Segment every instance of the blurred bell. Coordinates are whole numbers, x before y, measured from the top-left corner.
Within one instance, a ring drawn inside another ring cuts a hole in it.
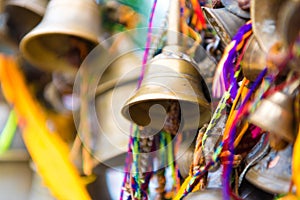
[[[248,10],[244,10],[241,8],[240,8],[238,0],[221,0],[222,3],[227,10],[236,15],[242,18],[246,19],[250,19],[250,12]]]
[[[258,43],[256,38],[252,35],[249,40],[247,44],[245,53],[241,62],[241,66],[242,68],[243,74],[247,79],[251,81],[255,81],[257,77],[260,73],[266,66],[266,54],[261,48]]]
[[[7,24],[10,36],[19,43],[24,35],[26,34],[32,29],[41,21],[46,9],[48,2],[47,0],[7,0],[5,6],[5,10],[8,15]]]
[[[126,101],[129,94],[133,92],[136,88],[136,84],[139,74],[139,69],[141,65],[141,56],[135,52],[131,52],[121,56],[114,61],[105,71],[101,78],[97,89],[96,104],[96,109],[98,121],[101,130],[97,134],[97,138],[93,138],[97,145],[91,147],[97,160],[104,162],[111,160],[124,153],[127,151],[129,138],[128,131],[130,128],[130,122],[123,117],[120,113],[123,105]]]
[[[191,142],[187,141],[189,142],[184,142],[180,144],[177,154],[180,157],[176,160],[178,167],[178,169],[182,178],[184,178],[184,179],[188,177],[190,170],[191,162],[192,164],[193,160],[195,146],[192,142],[192,144],[188,144]],[[197,133],[197,131],[194,132]]]
[[[202,77],[196,68],[188,58],[184,60],[184,54],[178,55],[171,51],[165,50],[168,48],[165,48],[162,54],[158,55],[149,63],[141,86],[134,95],[129,98],[122,110],[122,114],[128,119],[141,126],[149,126],[158,130],[161,130],[163,126],[166,113],[172,100],[178,101],[180,105],[181,119],[184,123],[184,127],[190,129],[196,129],[209,121],[211,115],[210,100],[208,89]]]
[[[43,19],[40,24],[39,24],[23,38],[20,44],[20,49],[26,59],[34,65],[43,69],[43,70],[58,71],[65,71],[76,72],[81,63],[90,51],[98,44],[98,40],[100,23],[98,6],[94,0],[51,0],[48,5]]]
[[[267,98],[262,100],[257,108],[249,117],[249,122],[254,124],[267,131],[271,134],[275,134],[280,137],[287,141],[292,143],[296,139],[294,124],[295,126],[294,119],[293,99],[292,96],[285,94],[279,90]]]
[[[270,193],[277,194],[287,193],[289,190],[291,179],[291,172],[292,150],[293,150],[292,145],[290,145],[282,151],[278,151],[270,150],[269,154],[262,159],[254,166],[250,168],[246,175],[246,179],[251,183],[257,187],[265,191]]]
[[[1,13],[0,16],[0,52],[4,53],[5,54],[16,54],[18,51],[18,46],[14,40],[9,36],[8,29],[6,25],[7,17],[8,16],[3,13]]]
[[[240,27],[246,22],[245,19],[241,18],[234,14],[230,12],[225,8],[214,9],[206,7],[203,7],[203,11],[206,19],[207,21],[212,27],[216,32],[221,39],[222,43],[223,43],[224,47],[228,45],[231,41],[231,40],[237,32]]]
[[[278,26],[279,32],[284,39],[285,44],[288,46],[293,43],[295,42],[295,41],[299,36],[300,28],[300,24],[298,23],[300,18],[300,1],[293,0],[289,0],[280,10],[278,20]]]
[[[250,11],[252,23],[253,32],[258,41],[259,44],[263,50],[263,51],[267,53],[272,46],[280,39],[277,31],[278,25],[278,15],[279,11],[282,7],[283,4],[288,1],[276,0],[251,0],[251,6]]]

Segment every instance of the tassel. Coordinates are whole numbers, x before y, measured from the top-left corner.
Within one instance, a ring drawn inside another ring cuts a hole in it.
[[[245,24],[245,25],[241,27],[236,35],[235,35],[230,44],[226,47],[222,57],[218,65],[216,70],[212,87],[212,92],[214,97],[216,98],[220,98],[226,90],[227,92],[230,86],[232,86],[231,95],[233,99],[235,98],[238,88],[237,80],[236,79],[234,70],[239,70],[234,68],[234,63],[238,55],[238,52],[242,49],[244,45],[246,40],[251,36],[252,32],[252,25],[251,21],[250,21]]]
[[[229,164],[224,165],[223,170],[223,197],[225,200],[229,200],[230,198],[231,191],[230,190],[230,176],[232,168],[233,159],[234,145],[234,140],[236,132],[236,127],[240,119],[242,119],[245,115],[248,110],[247,104],[250,98],[258,86],[261,82],[267,71],[266,67],[259,75],[256,80],[252,85],[250,89],[239,107],[239,109],[235,115],[236,116],[230,116],[232,121],[232,122],[228,123],[229,126],[227,130],[229,130],[227,134],[224,133],[223,139],[224,143],[224,149],[229,151],[230,152],[228,160]]]
[[[197,31],[202,31],[200,30],[206,29],[206,23],[203,13],[201,9],[201,5],[200,7],[199,2],[198,0],[191,0],[191,3],[194,10],[194,14],[195,13],[192,18],[192,23],[195,27]]]

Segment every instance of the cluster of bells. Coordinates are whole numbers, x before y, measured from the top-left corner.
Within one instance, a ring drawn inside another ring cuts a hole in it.
[[[161,121],[166,115],[159,109],[152,112],[149,117],[150,108],[157,104],[167,110],[171,99],[179,101],[182,108],[182,119],[184,119],[184,126],[187,130],[196,129],[209,121],[212,113],[211,100],[209,94],[209,90],[194,61],[184,54],[176,43],[170,42],[161,53],[148,62],[145,76],[140,88],[134,93],[139,76],[139,72],[133,73],[120,83],[119,80],[121,76],[141,67],[141,56],[133,52],[123,55],[112,62],[101,78],[97,89],[96,104],[97,114],[103,137],[97,138],[97,147],[91,147],[97,159],[103,162],[123,153],[127,150],[128,133],[123,132],[130,129],[130,121],[144,127],[150,125],[159,130],[161,126]],[[6,0],[5,11],[10,14],[7,23],[11,35],[17,40],[22,55],[29,62],[43,70],[75,73],[87,54],[100,42],[100,33],[99,26],[100,22],[98,5],[92,0],[32,0]],[[229,43],[239,27],[245,23],[252,16],[254,36],[250,40],[243,61],[243,74],[250,80],[254,80],[259,73],[266,65],[265,57],[270,48],[279,38],[283,38],[287,46],[293,42],[299,35],[299,1],[289,1],[284,5],[284,1],[278,0],[251,1],[251,13],[239,9],[236,1],[222,0],[224,8],[219,9],[203,8],[207,20],[216,31],[220,38],[224,47]],[[250,122],[271,133],[271,145],[278,148],[278,140],[285,141],[284,147],[295,141],[296,133],[293,101],[291,95],[281,92],[277,92],[263,101],[249,119]],[[271,176],[261,179],[266,172],[251,168],[247,176],[248,180],[258,187],[275,194],[288,191],[284,188],[289,182],[289,178],[284,177],[281,187],[272,188],[279,180]],[[204,198],[211,199],[222,196],[219,190],[208,190],[198,194]],[[280,27],[283,36],[278,34],[276,27]],[[113,99],[116,92],[123,98]],[[112,123],[118,115],[118,125]],[[281,153],[291,157],[291,151]],[[128,94],[135,93],[128,100]],[[127,120],[120,116],[120,112],[124,116]],[[280,12],[280,18],[276,14]],[[109,153],[106,149],[112,149]],[[286,163],[278,162],[278,165]],[[195,194],[191,194],[191,200]],[[116,101],[113,105],[109,103]],[[109,142],[105,140],[108,136]],[[118,83],[118,87],[114,86]]]

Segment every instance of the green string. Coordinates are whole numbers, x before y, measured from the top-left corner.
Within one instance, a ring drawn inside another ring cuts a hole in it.
[[[15,112],[12,110],[9,115],[7,122],[1,134],[0,135],[0,155],[6,152],[10,147],[12,143],[13,139],[14,138],[17,126],[17,120]]]
[[[228,91],[225,91],[212,117],[212,118],[209,123],[204,135],[202,139],[202,148],[204,148],[204,145],[206,140],[208,136],[208,134],[211,130],[217,123],[219,119],[222,115],[223,110],[226,108],[226,104],[227,100],[231,97],[230,93],[232,88],[232,84],[228,89]],[[234,77],[237,78],[239,75],[241,71],[241,69],[239,69],[234,73]]]
[[[269,78],[265,78],[263,81],[258,93],[258,94],[256,98],[252,104],[252,106],[250,108],[250,113],[253,113],[256,109],[258,105],[261,101],[262,98],[265,93],[270,87],[272,83],[272,80]]]
[[[224,93],[221,100],[220,101],[212,117],[206,130],[204,135],[203,136],[202,140],[202,144],[205,144],[206,139],[208,138],[208,134],[210,131],[216,124],[218,120],[222,115],[223,110],[226,108],[226,103],[229,98],[230,98],[230,91],[232,87],[230,87],[228,91],[224,92]],[[202,148],[204,148],[204,145],[202,145]]]
[[[173,147],[171,141],[172,143],[172,139],[171,134],[165,133],[166,135],[167,146],[168,156],[168,163],[170,167],[171,172],[173,179],[173,185],[175,188],[176,184],[176,173],[174,164],[174,160]]]
[[[134,174],[133,176],[135,181],[137,185],[134,185],[133,187],[135,190],[135,195],[134,193],[135,198],[136,198],[140,199],[142,194],[141,193],[141,181],[139,177],[139,155],[140,151],[139,142],[140,135],[138,134],[140,133],[137,125],[135,125],[135,128],[133,138],[133,149],[132,147],[133,155],[133,164],[132,166]]]

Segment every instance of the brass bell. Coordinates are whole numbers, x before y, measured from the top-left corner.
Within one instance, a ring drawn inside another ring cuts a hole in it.
[[[212,27],[216,32],[225,46],[229,44],[234,36],[237,32],[240,27],[246,22],[245,19],[241,18],[234,14],[230,12],[225,8],[214,9],[206,7],[203,7],[203,12],[205,16],[206,20]]]
[[[260,73],[266,66],[266,53],[262,50],[257,41],[257,40],[254,35],[252,35],[249,40],[247,44],[245,53],[240,64],[243,72],[243,74],[248,80],[255,81],[257,77]]]
[[[239,5],[238,0],[221,0],[222,3],[225,8],[232,13],[242,18],[246,19],[250,19],[250,12],[246,10],[241,9]]]
[[[299,41],[300,33],[300,27],[298,22],[300,18],[300,1],[290,0],[281,8],[279,14],[278,27],[279,33],[282,39],[284,46],[287,48],[294,46],[292,49],[294,55],[296,55],[291,62],[290,60],[289,66],[292,70],[300,72],[299,63],[300,65],[300,60],[299,53],[297,57],[297,38]]]
[[[202,77],[190,60],[184,59],[184,54],[181,53],[178,57],[174,52],[170,51],[169,52],[165,46],[164,52],[151,60],[147,67],[147,71],[144,78],[141,86],[134,95],[129,98],[122,110],[122,113],[127,119],[132,121],[141,126],[150,126],[160,131],[163,126],[165,116],[171,100],[179,101],[181,114],[181,120],[183,120],[185,128],[192,129],[196,129],[209,121],[211,114],[210,99],[207,87]],[[149,113],[152,116],[148,116]]]
[[[48,2],[47,0],[7,0],[5,4],[5,11],[8,15],[7,24],[10,36],[14,39],[19,43],[24,35],[26,34],[32,29],[41,21],[46,9]]]
[[[78,0],[74,1],[70,0],[51,0],[48,5],[42,21],[20,41],[20,50],[25,58],[34,65],[43,69],[43,70],[58,71],[66,71],[75,72],[89,52],[98,44],[99,31],[100,23],[98,6],[94,0]]]
[[[289,0],[286,4],[284,4],[282,8],[280,10],[278,18],[278,27],[279,33],[283,39],[286,46],[289,46],[290,44],[294,43],[297,38],[299,37],[300,26],[298,22],[300,18],[300,1],[293,0]]]
[[[190,170],[191,163],[193,162],[193,158],[194,154],[195,145],[194,143],[190,144],[190,141],[185,141],[180,144],[177,154],[178,155],[178,159],[176,159],[176,164],[177,162],[179,172],[181,177],[185,179],[186,178],[188,177]],[[194,132],[197,133],[197,131]]]
[[[288,147],[283,150],[279,151],[271,150],[268,154],[252,167],[249,170],[246,174],[246,179],[255,186],[265,191],[270,193],[277,194],[287,193],[289,190],[291,179],[291,172],[292,152],[293,149],[291,144]]]
[[[4,53],[5,54],[11,54],[13,55],[17,53],[18,51],[18,46],[14,40],[9,36],[8,32],[7,27],[5,24],[5,22],[7,19],[6,15],[2,14],[0,14],[0,52]]]
[[[250,10],[251,18],[252,22],[253,32],[258,41],[259,44],[265,53],[269,52],[269,50],[280,38],[277,31],[278,27],[278,15],[279,11],[282,6],[286,1],[278,0],[251,0],[251,6]]]
[[[292,96],[285,94],[279,90],[267,98],[262,100],[256,109],[249,117],[249,122],[254,124],[258,126],[264,130],[270,132],[270,134],[275,134],[280,137],[287,141],[293,143],[296,137],[294,118],[293,100]]]

